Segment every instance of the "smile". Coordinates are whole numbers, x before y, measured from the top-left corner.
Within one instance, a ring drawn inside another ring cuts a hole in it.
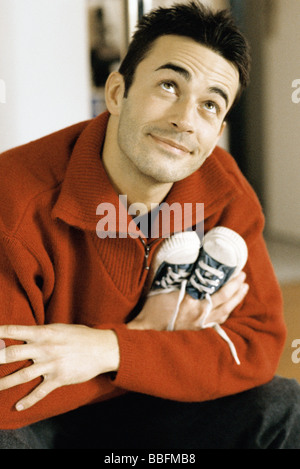
[[[154,135],[150,134],[150,135],[154,141],[167,150],[177,154],[180,155],[184,154],[185,155],[190,154],[191,152],[188,148],[173,141],[162,137],[158,137]]]

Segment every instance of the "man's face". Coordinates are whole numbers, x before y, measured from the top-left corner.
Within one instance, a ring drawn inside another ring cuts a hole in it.
[[[139,173],[161,183],[168,183],[180,180],[191,174],[201,166],[215,147],[224,127],[224,119],[235,98],[239,84],[239,74],[235,66],[218,54],[188,38],[177,36],[163,36],[156,41],[147,56],[137,67],[133,83],[126,98],[122,100],[119,117],[118,142],[121,158],[129,161]]]

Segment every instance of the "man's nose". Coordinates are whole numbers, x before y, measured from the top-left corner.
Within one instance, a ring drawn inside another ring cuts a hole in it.
[[[195,112],[194,108],[189,100],[185,101],[177,102],[173,107],[171,115],[170,113],[169,121],[173,128],[180,132],[194,133],[195,129]]]

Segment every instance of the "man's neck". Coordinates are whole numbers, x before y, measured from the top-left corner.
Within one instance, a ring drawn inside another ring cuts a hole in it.
[[[127,159],[126,160],[119,157],[120,150],[117,143],[116,134],[113,124],[109,121],[102,156],[103,164],[111,183],[118,195],[126,195],[129,204],[142,204],[141,207],[147,207],[148,212],[163,201],[172,187],[173,183],[159,183],[153,179],[140,173],[134,165]],[[140,215],[145,214],[141,211]]]

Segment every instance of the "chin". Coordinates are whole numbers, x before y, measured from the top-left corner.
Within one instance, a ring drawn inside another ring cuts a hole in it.
[[[169,172],[171,173],[167,173],[163,172],[165,173],[153,174],[154,173],[147,175],[150,177],[155,181],[158,183],[174,183],[181,180],[186,178],[187,177],[191,174],[191,172],[187,173],[188,174],[182,172],[174,174],[175,173]]]
[[[170,162],[170,161],[164,163],[161,161],[159,165],[157,159],[154,161],[148,161],[148,164],[136,165],[142,175],[154,181],[161,184],[165,183],[166,184],[174,183],[178,181],[182,180],[189,176],[197,170],[201,164],[189,166],[187,162],[179,164],[174,161]]]

